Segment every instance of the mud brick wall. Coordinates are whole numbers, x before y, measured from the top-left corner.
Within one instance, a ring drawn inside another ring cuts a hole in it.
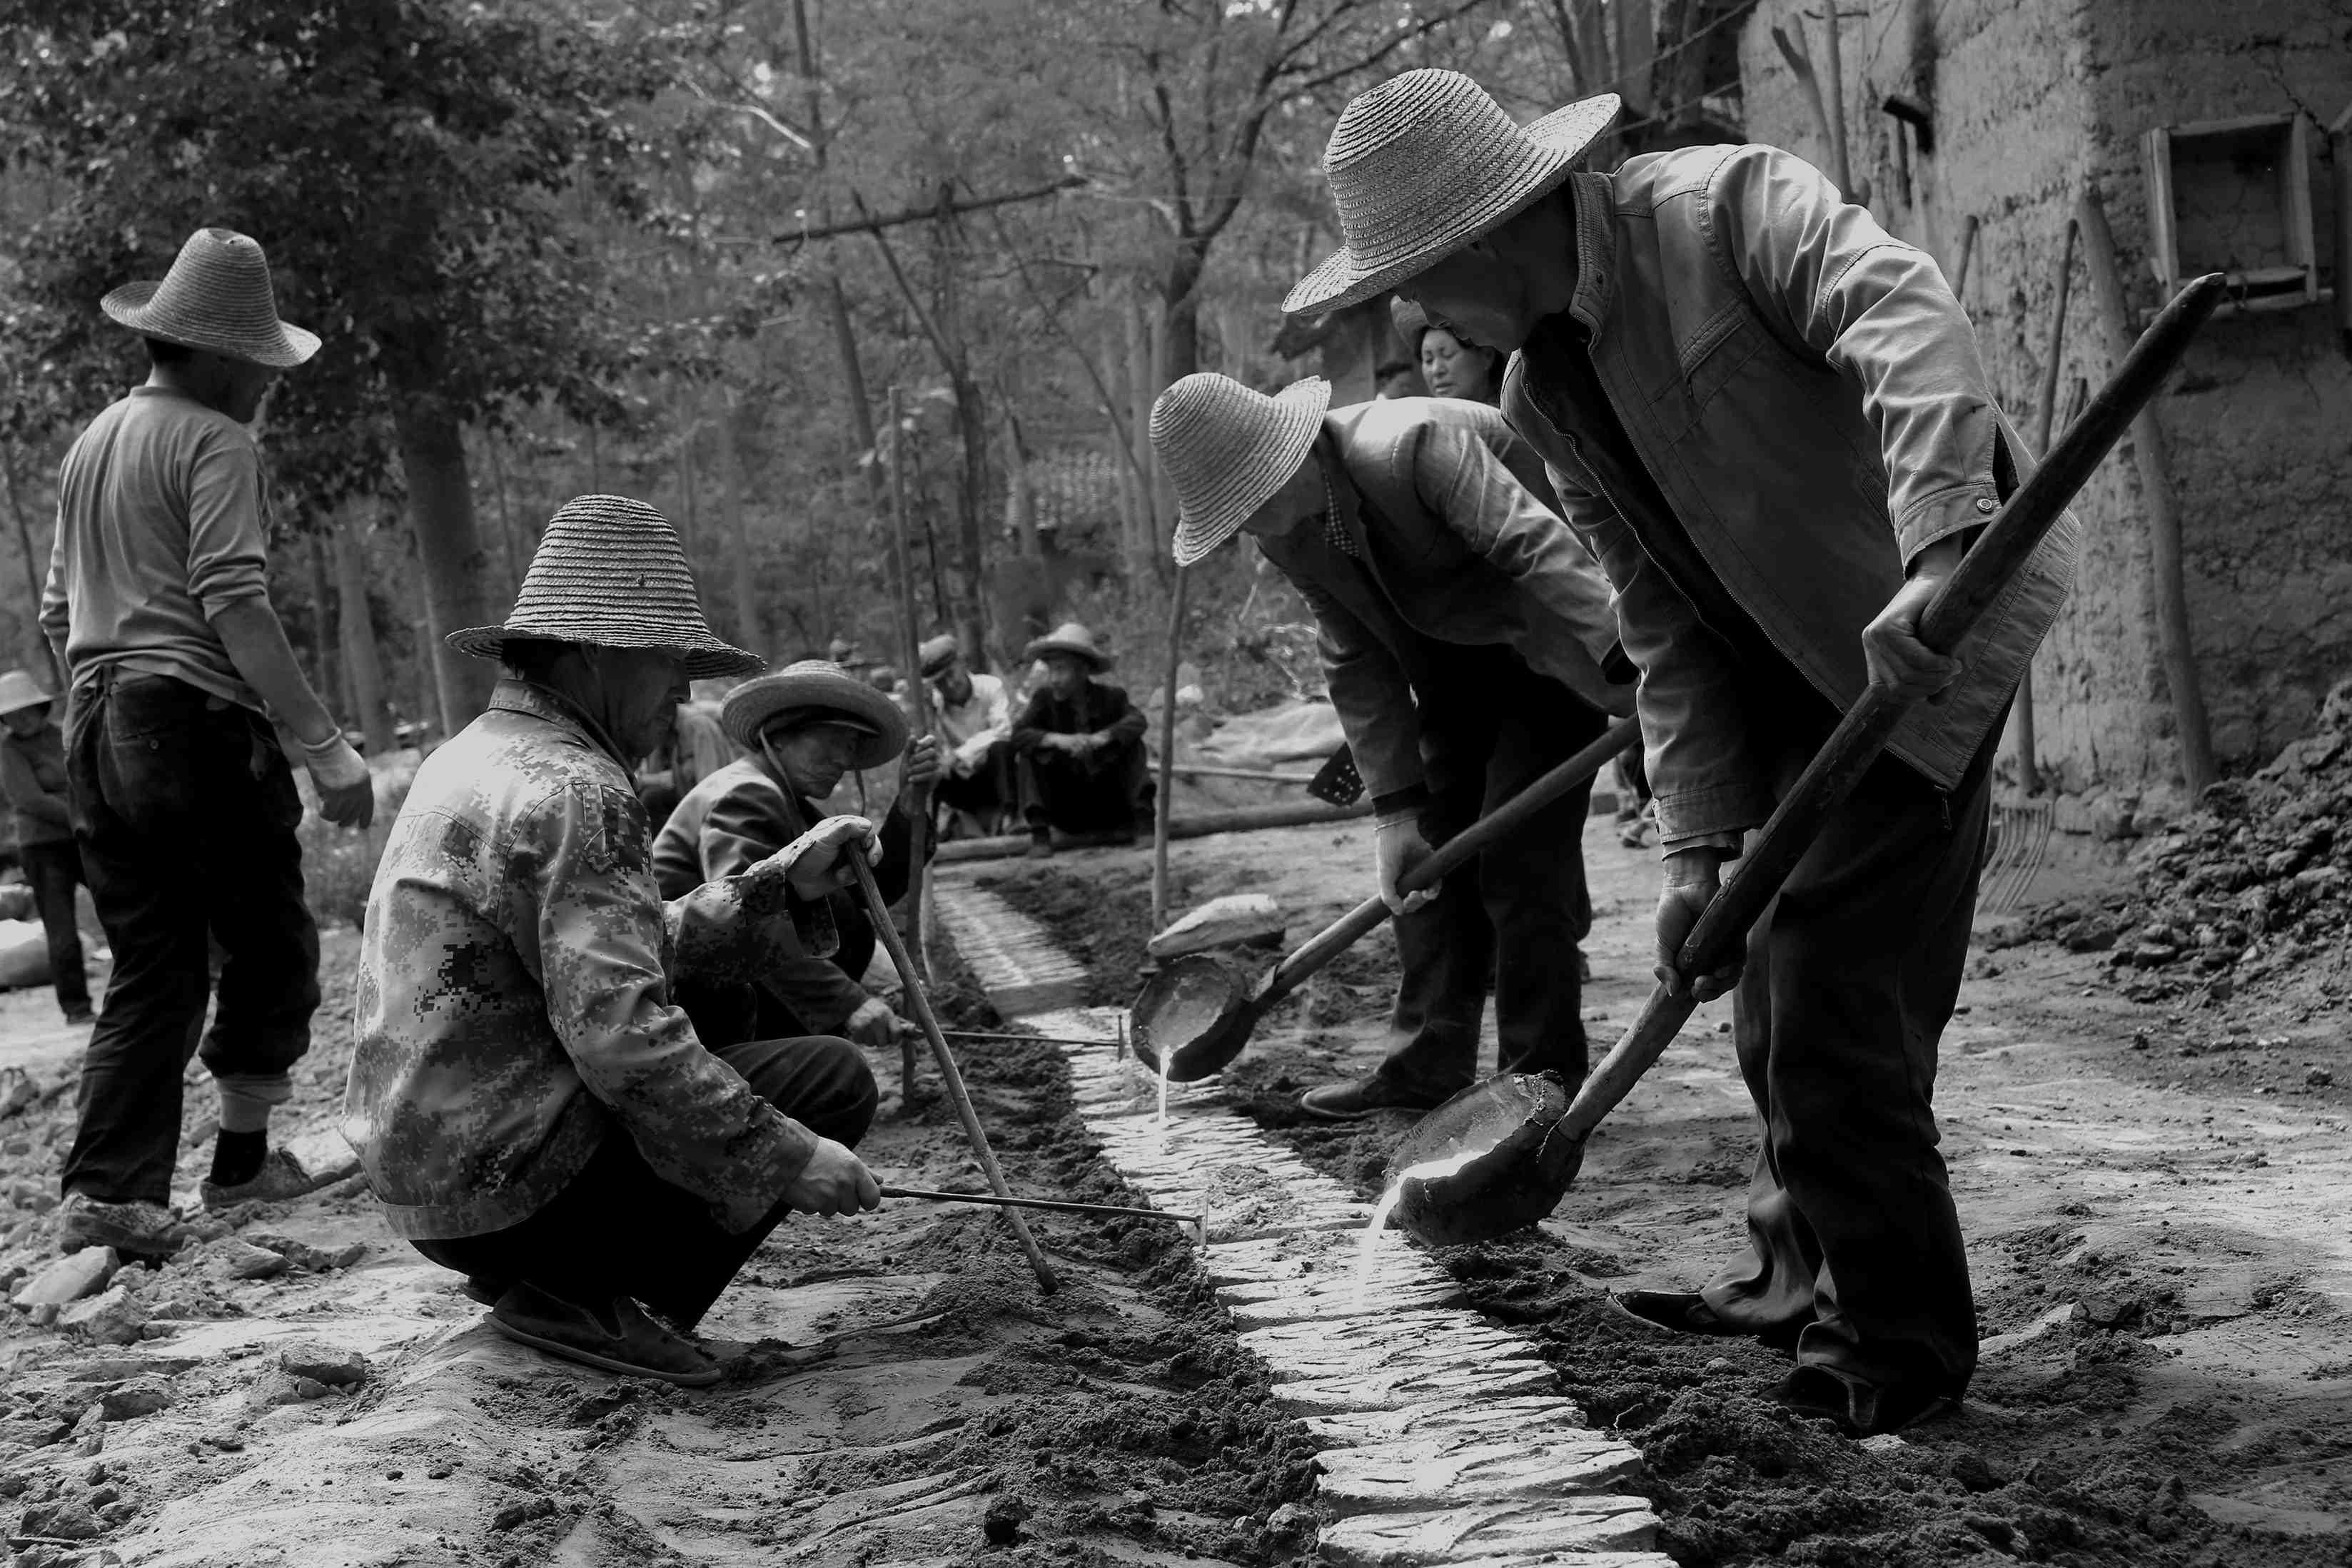
[[[2033,434],[2064,221],[2085,183],[2103,193],[2135,308],[2156,306],[2138,137],[2148,127],[2305,109],[2323,126],[2352,102],[2352,6],[2320,0],[1847,0],[1842,7],[1851,170],[1882,223],[1956,268],[1967,219],[1980,220],[1965,293],[1995,386],[2020,430]],[[2191,626],[2218,751],[2230,768],[2259,765],[2305,728],[2331,680],[2352,670],[2352,374],[2326,302],[2300,309],[2235,316],[2211,324],[2162,412],[2184,528]],[[2171,710],[2157,653],[2138,480],[2126,447],[2094,478],[2078,505],[2089,532],[2077,593],[2035,664],[2039,758],[2062,791],[2136,794],[2158,811],[2180,803]],[[1770,37],[1804,11],[1817,68],[1823,57],[1818,3],[1765,0],[1740,40],[1748,135],[1830,163],[1808,102]],[[2109,367],[2086,274],[2077,259],[2059,384],[2060,429],[2076,380],[2096,386]],[[1897,146],[1897,124],[1879,105],[1899,92],[1930,108],[1937,145],[1930,157]],[[2326,138],[2314,127],[2312,176],[2323,285],[2334,282]]]

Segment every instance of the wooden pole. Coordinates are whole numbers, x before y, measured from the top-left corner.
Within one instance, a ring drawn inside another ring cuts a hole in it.
[[[1980,226],[1980,217],[1970,214],[1964,225],[1959,253],[1950,281],[1953,296],[1965,306],[1965,289]]]
[[[2053,430],[2066,317],[2071,293],[2071,278],[2079,225],[2070,211],[2065,219],[2054,300],[2046,344],[2042,382],[2037,410],[2033,456],[2037,462],[2048,451]],[[2039,794],[2042,786],[2037,761],[2036,721],[2032,662],[2028,659],[2012,707],[2014,753],[2020,789],[2028,796]]]
[[[1842,27],[1837,0],[1823,0],[1825,82],[1822,85],[1828,99],[1834,177],[1842,193],[1848,201],[1861,203],[1866,199],[1865,193],[1856,190],[1853,182],[1849,148],[1844,85],[1842,65]]]
[[[1169,921],[1169,852],[1173,776],[1175,719],[1189,573],[1179,567],[1172,588],[1168,631],[1167,665],[1160,739],[1161,767],[1155,795],[1154,854],[1151,888],[1153,931],[1164,930]]]
[[[2182,534],[2161,426],[2152,406],[2142,405],[2131,425],[2131,437],[2148,525],[2157,638],[2174,711],[2183,776],[2192,801],[2217,778],[2209,722],[2189,633],[2182,556]],[[2113,361],[2120,367],[2137,341],[2111,230],[2095,188],[2079,197],[2075,214],[2091,284]]]
[[[903,652],[918,736],[929,734],[931,726],[928,690],[920,672],[919,615],[902,458],[903,414],[900,391],[894,383],[887,393],[894,557],[897,570]],[[901,796],[909,818],[910,869],[904,916],[905,931],[919,968],[913,972],[902,972],[902,983],[908,997],[931,982],[931,973],[923,925],[929,870],[927,854],[930,813],[929,789],[906,787],[902,781]],[[912,1040],[902,1040],[902,1100],[911,1103],[916,1057]]]

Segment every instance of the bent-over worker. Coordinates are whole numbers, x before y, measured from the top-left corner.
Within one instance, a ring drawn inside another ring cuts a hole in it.
[[[1655,921],[1661,981],[1707,998],[1734,987],[1738,1057],[1763,1126],[1748,1205],[1749,1245],[1698,1291],[1629,1293],[1631,1312],[1679,1333],[1754,1335],[1794,1348],[1797,1364],[1776,1396],[1859,1435],[1895,1431],[1958,1398],[1976,1364],[1977,1327],[1960,1228],[1939,1153],[1931,1097],[1937,1047],[1962,976],[1986,827],[1989,768],[2011,693],[2071,584],[2080,526],[2063,518],[1954,658],[1919,642],[1918,617],[2026,466],[1983,368],[1971,326],[1930,256],[1893,236],[1802,160],[1764,145],[1712,146],[1635,156],[1612,172],[1580,172],[1577,161],[1619,110],[1610,94],[1576,103],[1520,129],[1467,77],[1418,69],[1357,98],[1333,131],[1326,163],[1348,245],[1293,289],[1286,308],[1327,310],[1392,287],[1476,342],[1514,352],[1502,409],[1552,469],[1559,500],[1608,572],[1627,653],[1640,670],[1639,707],[1666,873]],[[1927,698],[1798,864],[1738,958],[1710,975],[1681,975],[1676,955],[1748,831],[1761,825],[1865,684]]]
[[[392,1228],[433,1261],[463,1273],[499,1333],[558,1356],[629,1375],[704,1385],[720,1372],[691,1332],[740,1268],[790,1211],[834,1215],[878,1207],[876,1181],[852,1151],[876,1109],[875,1082],[856,1046],[824,1036],[706,1044],[671,997],[677,977],[749,978],[780,957],[828,951],[835,938],[826,898],[875,835],[863,818],[834,817],[736,874],[664,903],[652,878],[646,820],[630,778],[694,677],[743,674],[761,662],[710,634],[675,532],[654,508],[619,497],[572,499],[550,521],[505,623],[449,633],[449,645],[505,665],[488,710],[425,761],[394,827],[370,895],[361,962],[356,1041],[342,1124]]]
[[[1270,397],[1205,371],[1179,381],[1157,401],[1150,433],[1180,501],[1174,558],[1187,566],[1246,530],[1315,612],[1330,695],[1374,806],[1377,887],[1396,918],[1401,974],[1386,1058],[1370,1075],[1307,1091],[1303,1108],[1332,1119],[1433,1107],[1475,1082],[1489,976],[1495,992],[1501,1070],[1583,1078],[1587,1063],[1578,947],[1591,920],[1580,841],[1591,789],[1588,779],[1445,879],[1436,893],[1402,894],[1399,880],[1441,844],[1592,740],[1633,703],[1632,691],[1603,673],[1618,641],[1604,579],[1582,543],[1538,497],[1541,465],[1493,410],[1454,398],[1383,400],[1330,410],[1328,382],[1310,378]]]

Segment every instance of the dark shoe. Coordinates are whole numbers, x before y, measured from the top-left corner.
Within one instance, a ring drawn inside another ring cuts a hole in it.
[[[1030,830],[1030,842],[1025,852],[1031,858],[1048,858],[1055,852],[1050,828],[1043,826],[1033,826]]]
[[[60,1251],[68,1255],[91,1246],[112,1247],[120,1253],[144,1258],[167,1258],[176,1253],[189,1238],[186,1228],[173,1211],[160,1205],[145,1201],[109,1202],[77,1192],[67,1194],[58,1207],[58,1239]]]
[[[88,1005],[77,1008],[68,1008],[63,1010],[64,1021],[69,1028],[91,1024],[95,1017],[94,1011]]]
[[[1799,1365],[1773,1389],[1772,1399],[1800,1415],[1833,1421],[1845,1434],[1857,1438],[1895,1433],[1958,1407],[1957,1396],[1922,1383],[1879,1385],[1818,1364]]]
[[[1299,1104],[1308,1114],[1329,1121],[1357,1121],[1385,1109],[1423,1113],[1443,1103],[1445,1096],[1430,1096],[1404,1091],[1377,1072],[1365,1077],[1308,1090],[1300,1096]]]
[[[1731,1323],[1713,1310],[1697,1292],[1631,1291],[1608,1296],[1609,1304],[1619,1312],[1648,1327],[1680,1333],[1717,1337],[1754,1337],[1771,1348],[1786,1353],[1793,1352],[1802,1324],[1761,1330]]]
[[[467,1276],[457,1287],[460,1293],[484,1306],[495,1308],[506,1291],[511,1288],[510,1284],[479,1276]]]
[[[280,1148],[270,1149],[259,1172],[247,1181],[232,1185],[217,1184],[208,1179],[199,1184],[202,1206],[207,1210],[222,1210],[247,1202],[282,1202],[305,1196],[331,1182],[311,1175],[291,1153]]]
[[[1593,977],[1592,967],[1589,956],[1580,946],[1572,949],[1575,955],[1579,980],[1580,984],[1591,984]]]
[[[723,1375],[714,1358],[699,1344],[656,1321],[634,1301],[621,1297],[593,1309],[565,1301],[527,1283],[520,1283],[502,1295],[489,1315],[492,1327],[503,1336],[560,1358],[624,1375],[650,1377],[682,1386],[699,1387],[715,1385]]]

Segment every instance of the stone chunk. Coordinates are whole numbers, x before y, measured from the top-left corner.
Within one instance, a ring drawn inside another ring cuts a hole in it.
[[[1334,1568],[1414,1568],[1478,1557],[1531,1556],[1542,1552],[1642,1553],[1626,1561],[1623,1568],[1652,1562],[1663,1568],[1670,1560],[1650,1552],[1658,1521],[1645,1499],[1622,1496],[1574,1496],[1470,1505],[1425,1512],[1365,1514],[1340,1521],[1323,1532],[1318,1552]]]
[[[103,1533],[105,1526],[82,1502],[68,1500],[26,1509],[21,1516],[16,1533],[25,1536],[76,1541],[92,1540]]]
[[[1156,959],[1168,959],[1190,954],[1253,944],[1279,943],[1286,930],[1286,921],[1276,901],[1265,894],[1239,894],[1215,898],[1189,911],[1147,942],[1147,952]]]
[[[1558,1437],[1591,1437],[1586,1413],[1571,1402],[1549,1395],[1483,1399],[1474,1403],[1447,1402],[1311,1416],[1301,1422],[1312,1436],[1331,1448],[1376,1446],[1413,1439],[1498,1440],[1507,1437],[1532,1443]]]
[[[115,1285],[100,1295],[73,1302],[58,1312],[57,1327],[105,1344],[129,1344],[140,1342],[147,1316],[126,1285]]]
[[[219,1267],[228,1278],[237,1280],[260,1280],[281,1274],[289,1267],[288,1259],[277,1252],[235,1239],[227,1239],[215,1243],[208,1261]]]
[[[1596,1436],[1517,1442],[1471,1439],[1465,1437],[1412,1439],[1373,1447],[1327,1451],[1316,1457],[1323,1474],[1318,1487],[1318,1499],[1339,1516],[1603,1492],[1635,1480],[1643,1470],[1640,1452],[1627,1444]]]
[[[100,1395],[100,1405],[104,1420],[118,1421],[152,1414],[169,1407],[174,1401],[168,1385],[160,1377],[146,1376],[130,1379],[109,1387]]]
[[[1484,1365],[1464,1366],[1425,1362],[1383,1366],[1345,1375],[1304,1376],[1274,1384],[1271,1392],[1276,1404],[1286,1414],[1300,1416],[1388,1409],[1433,1402],[1473,1400],[1554,1393],[1557,1375],[1540,1361],[1521,1359]]]
[[[19,1287],[11,1301],[23,1310],[47,1303],[60,1307],[103,1291],[121,1266],[119,1257],[110,1247],[85,1247],[46,1266]]]
[[[355,1387],[368,1381],[372,1366],[362,1353],[318,1341],[303,1340],[288,1343],[279,1352],[279,1365],[287,1374],[299,1379],[307,1378],[331,1387]]]

